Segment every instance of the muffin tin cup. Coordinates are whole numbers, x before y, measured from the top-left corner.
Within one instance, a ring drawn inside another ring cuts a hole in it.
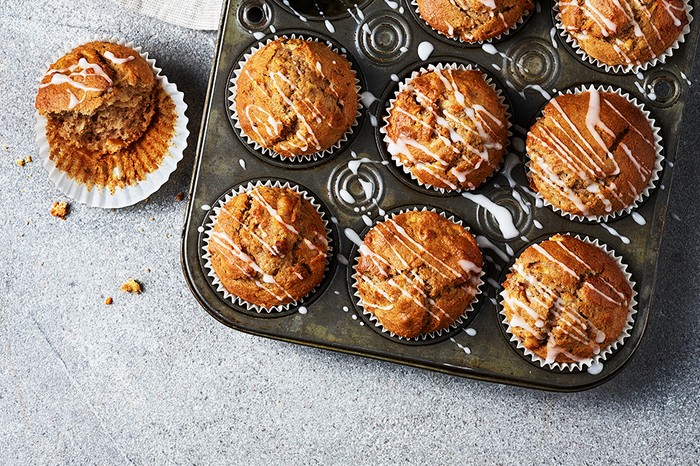
[[[491,38],[479,41],[469,41],[465,40],[460,36],[457,37],[448,35],[434,28],[426,21],[422,18],[417,0],[411,0],[410,4],[417,21],[423,26],[431,31],[434,31],[440,38],[455,42],[456,43],[468,46],[482,46],[493,42],[497,42],[509,36],[513,32],[520,28],[527,18],[532,14],[533,10],[524,10],[520,18],[509,28],[500,34]]]
[[[559,32],[559,34],[570,47],[581,61],[586,62],[604,70],[607,73],[634,74],[638,74],[656,66],[660,63],[664,64],[669,57],[673,55],[674,51],[679,48],[681,44],[685,42],[685,38],[690,31],[690,25],[693,21],[693,17],[691,13],[693,8],[689,0],[684,0],[685,12],[688,18],[688,22],[683,29],[676,40],[666,51],[646,62],[634,65],[608,65],[589,55],[582,49],[574,37],[566,31],[566,27],[561,20],[561,14],[558,0],[553,2],[553,10],[555,26]]]
[[[186,147],[189,134],[187,127],[188,121],[186,114],[187,106],[184,100],[184,94],[161,73],[161,68],[157,67],[155,59],[149,58],[148,52],[144,52],[132,42],[110,36],[101,36],[68,44],[63,52],[55,55],[45,69],[75,48],[86,43],[94,41],[108,42],[131,48],[141,56],[151,67],[158,83],[171,98],[175,106],[176,122],[169,148],[158,168],[147,175],[145,179],[136,183],[117,189],[112,193],[108,187],[95,186],[90,189],[85,185],[71,178],[64,172],[58,169],[50,157],[51,149],[46,134],[47,119],[37,113],[36,134],[36,143],[42,163],[54,185],[65,195],[74,200],[92,207],[111,208],[120,208],[132,205],[146,199],[167,182],[170,176],[176,169]],[[40,83],[44,75],[39,78]]]
[[[316,162],[322,158],[330,155],[345,145],[352,135],[359,123],[363,107],[361,99],[361,87],[357,72],[352,66],[353,62],[332,43],[317,37],[298,34],[282,34],[272,36],[264,42],[259,42],[250,48],[236,65],[233,71],[233,76],[230,80],[231,85],[228,89],[228,96],[230,115],[234,128],[239,132],[242,139],[257,152],[273,159],[294,163],[305,162]],[[257,52],[267,45],[280,38],[299,39],[326,44],[334,52],[345,59],[351,64],[358,96],[358,104],[355,119],[339,140],[330,147],[311,154],[287,157],[261,145],[247,134],[240,125],[235,99],[237,94],[237,81],[244,67],[250,58]]]
[[[601,216],[587,216],[566,212],[555,206],[548,201],[538,192],[534,192],[536,198],[560,215],[574,221],[580,222],[587,221],[602,223],[624,216],[628,215],[642,204],[655,188],[663,168],[663,164],[664,158],[662,140],[660,133],[660,129],[649,111],[638,100],[619,88],[615,88],[611,86],[589,85],[582,85],[559,93],[557,97],[561,95],[572,94],[577,94],[592,90],[596,90],[600,92],[614,93],[624,98],[640,110],[651,126],[653,136],[656,155],[654,166],[647,185],[634,200],[630,205],[620,210]],[[531,174],[529,157],[525,164],[527,177],[529,181]],[[537,119],[538,122],[542,117],[542,111]]]
[[[421,75],[436,70],[442,71],[447,70],[472,71],[472,70],[481,72],[483,78],[486,83],[496,94],[500,102],[505,109],[505,117],[507,128],[507,133],[506,140],[503,149],[502,161],[507,155],[512,136],[511,127],[511,120],[512,116],[509,106],[501,89],[497,87],[494,81],[478,67],[469,64],[457,63],[439,63],[424,66],[417,70],[412,72],[410,76],[400,83],[398,88],[394,94],[393,98],[389,100],[387,109],[384,111],[383,124],[379,129],[379,133],[383,135],[382,140],[385,145],[384,150],[392,141],[388,134],[389,119],[395,103],[400,93],[409,85],[412,80]],[[402,163],[396,155],[390,154],[387,149],[387,154],[393,161],[397,167],[410,177],[412,181],[418,185],[435,191],[441,194],[454,194],[477,189],[479,186],[469,189],[462,188],[448,189],[434,186],[428,183],[421,182],[416,176],[411,169]],[[502,163],[501,161],[493,171],[481,184],[482,185],[495,174]]]
[[[233,304],[259,314],[268,314],[283,313],[297,307],[301,308],[305,301],[320,289],[321,285],[329,273],[334,250],[333,243],[333,235],[326,216],[316,198],[297,185],[286,181],[274,180],[262,181],[258,180],[244,183],[231,190],[228,194],[219,199],[217,205],[212,207],[212,212],[203,234],[202,258],[204,270],[212,286],[220,297]],[[221,210],[230,200],[239,195],[249,192],[257,187],[268,187],[286,189],[291,189],[299,194],[315,208],[324,223],[328,245],[323,279],[308,293],[304,297],[286,304],[269,307],[265,307],[248,302],[229,292],[224,286],[218,277],[211,262],[211,255],[209,251],[209,246],[216,221]]]
[[[356,307],[381,334],[399,342],[410,343],[422,342],[427,343],[438,341],[443,337],[449,336],[449,333],[461,327],[467,322],[482,294],[482,288],[484,284],[483,277],[485,273],[483,265],[478,278],[475,295],[461,316],[445,328],[411,338],[403,337],[395,334],[384,327],[375,315],[364,307],[357,283],[358,275],[356,270],[360,256],[359,246],[355,245],[354,252],[351,280],[352,293],[355,298]],[[401,209],[379,217],[371,226],[366,229],[365,234],[372,228],[401,214],[408,212],[423,212],[428,211],[436,213],[453,223],[471,232],[468,226],[464,225],[462,220],[447,212],[429,207],[418,207]]]
[[[631,274],[627,271],[628,267],[623,261],[622,257],[606,244],[601,242],[596,238],[592,239],[583,235],[575,234],[574,237],[586,243],[593,245],[606,252],[608,256],[614,259],[629,284],[632,291],[626,322],[620,335],[616,340],[600,350],[599,354],[589,359],[573,363],[548,362],[525,347],[512,331],[505,313],[504,301],[506,293],[504,289],[500,294],[501,300],[499,301],[500,309],[499,315],[503,316],[502,323],[505,327],[506,334],[524,356],[540,367],[546,369],[572,372],[586,369],[595,374],[603,369],[602,365],[608,357],[621,347],[629,336],[634,324],[634,317],[637,312],[636,289],[636,284]],[[513,266],[519,257],[515,257],[508,273],[503,274],[504,281],[508,274],[513,272]],[[547,240],[543,240],[532,244],[538,244]]]

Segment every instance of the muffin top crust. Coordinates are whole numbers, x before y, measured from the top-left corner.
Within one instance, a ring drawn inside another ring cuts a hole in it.
[[[244,65],[236,81],[235,103],[238,121],[245,135],[260,145],[284,157],[292,157],[316,153],[328,149],[338,142],[355,122],[358,105],[358,95],[355,83],[355,75],[348,60],[331,50],[326,44],[300,39],[278,38],[253,54]]]
[[[527,136],[527,154],[530,159],[529,174],[531,187],[552,205],[566,213],[587,218],[592,220],[622,211],[635,203],[648,186],[655,168],[657,154],[652,126],[639,108],[622,96],[613,92],[601,92],[593,88],[584,92],[559,95],[548,103],[541,118],[532,126]]]
[[[359,250],[360,255],[356,268],[356,284],[364,309],[374,315],[385,329],[405,338],[413,338],[447,328],[466,312],[478,292],[478,286],[483,265],[483,257],[473,236],[463,227],[431,211],[409,211],[375,225],[367,234]]]
[[[658,57],[668,50],[682,33],[689,20],[685,10],[686,4],[684,0],[609,0],[563,1],[559,0],[561,22],[565,30],[587,55],[606,65],[632,67],[642,65]]]
[[[507,145],[508,125],[505,113],[505,107],[494,90],[488,85],[480,71],[437,67],[411,78],[399,91],[388,116],[385,140],[388,152],[422,184],[446,190],[474,189],[484,182],[499,166]]]
[[[468,43],[484,41],[498,36],[514,27],[523,16],[534,8],[534,2],[530,0],[417,0],[420,15],[433,29],[450,38],[458,39]]]
[[[510,331],[525,347],[547,363],[574,363],[590,360],[619,338],[627,321],[633,294],[632,288],[616,261],[601,248],[567,235],[556,235],[549,239],[526,249],[515,262],[503,286],[503,307]]]
[[[313,290],[322,280],[328,255],[328,239],[324,223],[319,213],[308,200],[292,189],[260,186],[235,196],[219,209],[208,246],[213,269],[221,283],[228,292],[247,302],[267,309],[299,300]]]

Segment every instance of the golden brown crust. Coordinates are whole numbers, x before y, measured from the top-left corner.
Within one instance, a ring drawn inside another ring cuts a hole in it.
[[[508,129],[504,106],[493,89],[485,81],[482,72],[475,70],[436,69],[414,77],[397,96],[388,120],[387,135],[390,140],[388,151],[410,170],[421,183],[448,190],[477,188],[498,168],[505,151]]]
[[[543,116],[530,130],[527,137],[527,153],[530,160],[530,186],[554,206],[570,214],[593,218],[608,215],[631,206],[649,184],[655,164],[656,152],[652,127],[641,111],[626,99],[615,93],[594,91],[558,96],[545,107]]]
[[[685,11],[685,2],[681,0],[644,0],[638,1],[616,0],[559,1],[562,23],[568,33],[588,55],[607,65],[637,66],[652,60],[661,55],[676,41],[688,23],[688,17]]]
[[[290,189],[266,187],[258,187],[234,197],[221,208],[216,220],[208,247],[214,271],[225,288],[232,294],[252,304],[266,308],[282,305],[301,299],[314,289],[322,280],[327,261],[328,241],[325,226],[317,210],[298,193]]]
[[[364,309],[376,316],[384,328],[401,337],[412,338],[446,328],[463,315],[475,298],[483,264],[483,257],[473,236],[464,228],[433,212],[410,211],[378,224],[369,231],[364,239],[356,269],[357,275],[357,286]]]
[[[512,28],[522,16],[534,8],[534,3],[530,0],[494,0],[492,5],[482,0],[417,0],[420,16],[434,29],[448,37],[457,38],[469,43],[483,41],[496,37]]]
[[[237,89],[235,99],[239,123],[245,135],[261,145],[285,157],[290,157],[315,153],[329,148],[340,140],[356,119],[358,96],[355,84],[355,75],[348,60],[334,52],[326,44],[298,39],[280,38],[266,45],[247,61],[236,83]]]
[[[503,300],[504,310],[512,333],[533,353],[548,362],[570,363],[590,359],[619,338],[626,322],[633,291],[616,261],[600,248],[570,236],[555,235],[551,239],[527,248],[516,261],[503,286]]]

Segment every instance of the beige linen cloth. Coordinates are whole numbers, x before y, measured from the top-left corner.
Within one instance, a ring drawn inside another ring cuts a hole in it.
[[[161,19],[167,22],[192,29],[213,30],[218,29],[223,0],[112,0],[117,3],[121,4],[143,14]]]

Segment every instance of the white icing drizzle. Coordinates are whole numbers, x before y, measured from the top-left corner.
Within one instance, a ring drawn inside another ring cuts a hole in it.
[[[434,45],[427,41],[422,41],[424,42],[419,43],[417,51],[419,57],[422,61],[426,61],[430,56],[434,50]]]
[[[136,57],[132,55],[122,58],[117,58],[111,51],[107,51],[104,53],[104,57],[108,59],[111,62],[116,65],[119,65],[127,63],[135,59]]]
[[[462,196],[481,206],[491,214],[497,222],[502,235],[506,239],[511,239],[520,236],[520,232],[515,225],[511,213],[506,208],[496,204],[483,194],[478,194],[468,193],[464,192]]]

